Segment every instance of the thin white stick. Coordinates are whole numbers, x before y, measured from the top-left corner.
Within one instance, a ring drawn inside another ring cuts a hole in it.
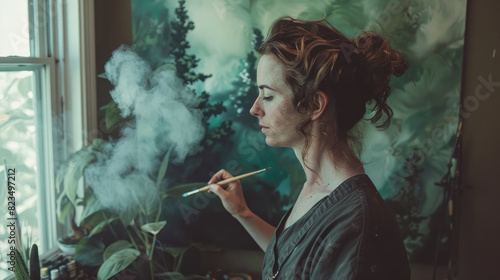
[[[256,171],[240,175],[235,177],[229,178],[225,180],[220,181],[214,184],[222,185],[227,184],[234,181],[247,177],[263,172],[271,168],[272,167],[270,167]],[[186,197],[193,194],[200,192],[205,191],[209,189],[209,185],[189,192],[184,193],[182,196],[182,197]]]

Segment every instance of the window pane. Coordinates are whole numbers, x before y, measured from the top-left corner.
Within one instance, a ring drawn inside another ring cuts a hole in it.
[[[30,38],[29,25],[28,0],[0,0],[0,39],[0,56],[30,56]]]
[[[0,167],[1,208],[0,212],[5,222],[9,216],[6,193],[6,186],[3,162],[4,157],[7,163],[7,168],[15,168],[15,208],[18,214],[17,226],[21,228],[21,237],[24,246],[28,246],[32,243],[38,243],[37,194],[37,177],[36,129],[34,101],[34,71],[20,71],[16,72],[0,72],[0,118]],[[11,244],[8,244],[8,238],[12,235],[6,226],[1,226],[0,231],[0,249],[2,253],[0,259],[0,279],[9,274],[7,259]]]

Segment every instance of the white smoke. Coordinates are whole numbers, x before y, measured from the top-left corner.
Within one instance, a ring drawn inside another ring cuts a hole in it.
[[[184,162],[185,156],[199,152],[199,143],[203,137],[205,132],[200,111],[193,109],[197,106],[195,93],[184,85],[173,69],[158,70],[152,73],[149,64],[128,48],[122,47],[115,51],[105,67],[107,77],[115,87],[111,92],[113,98],[121,112],[123,117],[134,116],[135,122],[130,121],[121,131],[121,136],[118,140],[110,142],[104,147],[106,156],[100,158],[98,162],[86,168],[86,178],[100,202],[108,208],[123,211],[132,207],[139,207],[151,194],[156,192],[155,184],[159,167],[164,156],[170,147],[174,147],[169,160],[178,163]]]

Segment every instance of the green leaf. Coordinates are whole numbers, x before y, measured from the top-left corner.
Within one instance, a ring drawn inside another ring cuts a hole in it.
[[[103,258],[105,262],[108,259],[117,252],[127,248],[129,248],[133,247],[133,244],[125,240],[119,240],[109,245],[106,249],[103,254]]]
[[[71,158],[68,164],[68,168],[66,173],[64,177],[64,183],[63,183],[66,194],[71,202],[76,206],[76,194],[78,187],[79,181],[83,175],[83,172],[86,167],[92,163],[97,159],[96,155],[92,148],[88,147],[84,147],[79,151],[74,154]]]
[[[207,185],[207,183],[205,182],[194,182],[196,183],[191,183],[179,185],[168,189],[163,193],[162,198],[163,199],[167,197],[181,197],[184,193],[203,187]]]
[[[121,211],[119,214],[120,217],[119,217],[122,223],[125,227],[129,225],[134,219],[137,215],[138,213],[138,209],[133,207],[126,207],[128,208],[124,211]]]
[[[84,208],[81,215],[81,220],[85,220],[85,219],[93,214],[102,210],[105,209],[105,208],[90,189],[91,188],[87,188],[84,198],[85,204]]]
[[[76,248],[75,253],[74,259],[82,265],[87,266],[97,266],[101,264],[103,260],[103,254],[105,247],[104,243],[100,240],[92,237],[86,236],[79,241]]]
[[[159,170],[156,184],[156,185],[158,189],[166,173],[168,167],[169,159],[171,152],[174,146],[173,144],[169,149],[164,158],[161,165]]]
[[[73,205],[68,200],[64,191],[59,195],[59,196],[57,200],[57,207],[56,212],[57,210],[58,221],[63,224],[66,222],[66,216],[68,216],[75,209]]]
[[[110,278],[127,267],[136,260],[140,254],[139,250],[128,248],[119,251],[111,256],[103,263],[99,269],[97,278],[100,280],[105,280]]]
[[[167,253],[171,255],[174,258],[176,258],[180,256],[187,248],[181,247],[163,247],[162,250]]]
[[[64,177],[67,172],[70,160],[69,160],[65,162],[58,168],[56,176],[56,189],[57,193],[61,192],[61,185],[64,180]]]
[[[94,227],[93,228],[89,235],[89,237],[91,237],[96,234],[103,231],[106,227],[109,224],[115,220],[119,219],[115,217],[112,218],[104,220],[99,223]]]
[[[76,194],[78,187],[78,183],[80,179],[83,175],[84,169],[89,165],[97,160],[97,153],[102,153],[102,146],[107,142],[101,139],[96,138],[90,146],[84,147],[72,155],[59,169],[56,178],[56,189],[60,192],[60,185],[63,184],[64,191],[66,195],[73,205],[76,205]]]
[[[25,261],[22,257],[20,252],[16,249],[15,250],[15,255],[14,259],[15,262],[14,269],[16,280],[28,280],[30,279],[28,269],[26,265]]]
[[[166,225],[166,221],[158,221],[160,222],[153,223],[149,223],[141,226],[141,230],[144,231],[151,233],[154,235],[157,235],[160,230]]]
[[[156,222],[158,221],[162,206],[160,196],[154,186],[150,186],[149,188],[146,188],[147,192],[143,197],[143,200],[148,202],[143,204],[143,208],[141,210],[142,218],[145,219],[141,221],[141,225],[152,221]]]
[[[107,73],[105,73],[98,74],[98,77],[101,78],[108,79],[107,75],[105,74]]]
[[[113,221],[118,219],[118,215],[108,210],[103,210],[93,213],[81,221],[92,228],[94,227],[101,223],[101,222],[106,220],[109,224]]]
[[[105,118],[106,128],[110,128],[114,125],[120,120],[121,112],[116,103],[112,100],[107,108]]]

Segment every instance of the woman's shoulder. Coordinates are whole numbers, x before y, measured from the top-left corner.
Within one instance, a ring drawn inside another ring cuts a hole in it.
[[[388,210],[387,206],[384,200],[378,191],[376,187],[368,175],[363,173],[351,177],[347,179],[334,190],[330,195],[333,200],[346,203],[355,203],[356,205],[362,207],[358,210],[369,211],[374,210],[371,208],[383,208],[384,210]]]
[[[319,221],[318,227],[326,227],[330,224],[338,228],[346,229],[342,234],[362,234],[375,228],[383,228],[398,233],[399,229],[393,213],[389,208],[371,180],[366,174],[361,174],[352,177],[346,180],[325,199],[320,207],[324,208],[323,215]]]
[[[337,205],[332,205],[331,211],[325,211],[326,216],[321,219],[323,228],[328,232],[324,241],[328,243],[336,242],[338,249],[342,249],[339,244],[352,244],[344,248],[351,252],[357,261],[355,262],[361,279],[409,279],[409,270],[406,252],[395,217],[377,190],[373,183],[367,175],[359,175],[346,181],[342,191],[344,195]]]
[[[377,191],[371,180],[366,174],[358,174],[347,179],[335,188],[326,198],[324,202],[324,207],[330,208],[329,214],[336,211],[344,211],[350,213],[356,213],[360,211],[364,211],[366,208],[366,200],[368,195],[374,191]]]

